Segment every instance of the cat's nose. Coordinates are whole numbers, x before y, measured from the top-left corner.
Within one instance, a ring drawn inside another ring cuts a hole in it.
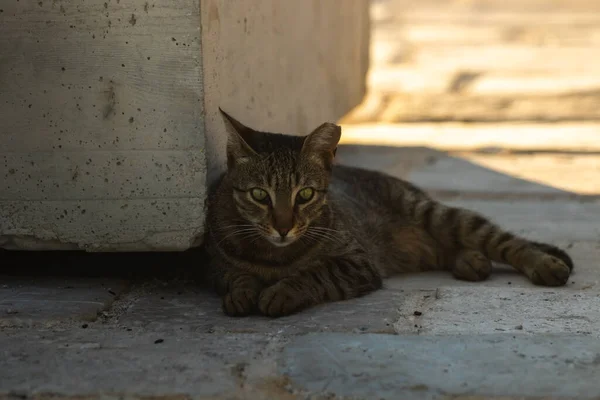
[[[286,237],[290,230],[291,229],[285,228],[280,228],[282,229],[278,229],[278,231],[280,235],[282,238]]]

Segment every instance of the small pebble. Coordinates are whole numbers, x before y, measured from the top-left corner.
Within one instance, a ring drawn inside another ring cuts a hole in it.
[[[523,325],[518,325],[514,328],[517,330],[523,330]]]
[[[154,341],[155,344],[159,344],[164,342],[164,339],[158,339]]]
[[[18,314],[18,311],[13,309],[7,309],[6,312],[8,314]]]

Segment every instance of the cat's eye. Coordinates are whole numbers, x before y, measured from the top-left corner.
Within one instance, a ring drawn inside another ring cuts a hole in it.
[[[309,187],[305,188],[304,188],[299,191],[297,197],[297,201],[300,203],[305,203],[309,201],[313,198],[314,194],[314,189]]]
[[[269,197],[267,192],[265,190],[258,188],[255,188],[251,189],[251,195],[255,201],[262,203],[265,203],[269,201]]]

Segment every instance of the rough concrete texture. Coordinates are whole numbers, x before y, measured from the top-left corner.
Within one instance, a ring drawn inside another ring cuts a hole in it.
[[[370,399],[439,399],[478,396],[474,398],[493,398],[497,396],[538,398],[549,396],[556,398],[597,398],[600,388],[595,378],[600,368],[600,340],[592,338],[576,338],[567,335],[530,337],[499,335],[478,336],[474,335],[433,337],[413,336],[316,334],[300,337],[289,344],[284,352],[284,370],[291,380],[314,392],[330,391],[342,396]]]
[[[93,1],[78,5],[65,1],[8,2],[0,7],[0,90],[4,95],[1,106],[0,155],[0,247],[12,249],[82,249],[92,251],[184,250],[200,241],[204,218],[204,199],[207,182],[219,172],[224,163],[225,124],[218,112],[219,106],[260,128],[303,134],[325,120],[334,121],[362,101],[368,59],[369,17],[366,0],[347,0],[339,13],[340,2],[279,4],[276,0],[253,3],[218,1]]]
[[[238,2],[233,6],[230,0],[206,0],[201,2],[206,128],[212,177],[224,167],[224,124],[218,110],[219,106],[246,124],[257,129],[300,135],[306,134],[325,121],[335,122],[360,102],[365,94],[367,70],[369,66],[370,21],[369,0],[305,1],[283,3],[277,0],[262,0],[258,2]]]
[[[0,36],[0,86],[4,95],[0,111],[3,127],[0,132],[2,166],[0,190],[0,246],[7,248],[52,248],[97,250],[186,249],[201,231],[203,220],[202,208],[206,175],[202,75],[200,54],[199,3],[194,1],[171,2],[165,1],[139,1],[94,1],[79,5],[64,1],[9,2],[2,5]]]

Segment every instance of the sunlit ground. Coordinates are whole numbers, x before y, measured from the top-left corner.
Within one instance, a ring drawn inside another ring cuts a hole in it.
[[[564,1],[510,0],[502,2],[487,0],[380,0],[372,2],[371,15],[373,24],[368,92],[362,104],[341,120],[344,130],[342,143],[396,146],[423,146],[443,151],[498,172],[580,194],[600,194],[600,2],[585,0]]]

